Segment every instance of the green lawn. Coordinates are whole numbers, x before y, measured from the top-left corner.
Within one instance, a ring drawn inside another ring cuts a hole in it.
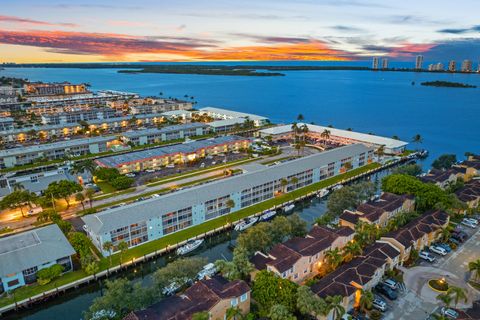
[[[116,191],[116,189],[107,182],[103,181],[99,181],[95,183],[101,190],[104,194],[108,194],[112,193]]]
[[[106,199],[120,195],[127,194],[135,191],[137,189],[135,188],[130,188],[125,190],[113,192],[101,195],[98,196],[93,198],[93,200],[101,200]],[[98,183],[97,184],[98,186]]]
[[[243,209],[238,211],[177,232],[128,250],[122,255],[122,261],[125,262],[145,255],[167,247],[205,233],[214,229],[268,209],[274,206],[290,201],[314,191],[316,191],[357,175],[379,167],[381,165],[377,163],[372,163],[362,167],[352,170],[348,172],[296,190],[291,192]],[[44,286],[36,285],[23,287],[15,290],[16,301],[22,300],[50,289],[55,288],[55,283],[50,283]],[[56,280],[56,285],[59,286],[80,279],[87,275],[82,271],[77,271],[68,273]],[[110,262],[109,258],[102,258],[99,263],[101,270],[105,270],[110,266]],[[0,301],[0,306],[4,306],[14,302],[12,298],[3,297]],[[120,254],[116,254],[111,257],[113,266],[120,264]]]

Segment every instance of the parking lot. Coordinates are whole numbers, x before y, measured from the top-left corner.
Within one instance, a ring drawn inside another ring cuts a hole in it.
[[[432,263],[419,259],[416,266],[408,269],[403,268],[406,290],[399,290],[399,296],[397,300],[393,301],[386,299],[388,307],[388,311],[384,313],[384,320],[398,320],[429,319],[431,314],[437,311],[440,305],[436,298],[438,293],[431,290],[426,283],[430,279],[443,277],[451,284],[465,288],[468,296],[468,303],[459,303],[459,309],[469,307],[473,301],[480,299],[480,293],[469,286],[466,282],[469,278],[468,265],[469,262],[480,258],[480,251],[478,247],[480,244],[480,234],[478,227],[474,229],[462,225],[461,229],[468,234],[468,238],[453,251],[445,256],[433,253],[432,254],[437,259]]]

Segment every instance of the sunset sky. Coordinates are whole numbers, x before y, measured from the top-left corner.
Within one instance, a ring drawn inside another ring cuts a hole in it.
[[[91,62],[114,61],[185,61],[240,60],[353,60],[370,59],[372,55],[389,56],[393,60],[411,60],[412,56],[422,53],[427,61],[445,61],[451,59],[480,59],[480,21],[478,17],[480,1],[476,0],[449,1],[445,0],[301,0],[297,1],[283,0],[212,0],[208,1],[200,0],[139,0],[135,1],[115,0],[78,0],[69,2],[62,0],[0,0],[0,62]]]

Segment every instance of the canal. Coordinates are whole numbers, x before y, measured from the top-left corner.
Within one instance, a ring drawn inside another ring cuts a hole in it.
[[[105,279],[67,292],[50,300],[34,306],[29,309],[24,309],[4,315],[4,319],[9,320],[17,319],[36,320],[46,320],[83,319],[83,312],[87,310],[95,298],[101,296],[103,292]],[[195,255],[207,258],[209,262],[213,262],[219,259],[226,259],[230,260],[232,257],[231,245],[238,235],[236,231],[231,231],[207,238],[201,248],[195,251]],[[133,281],[140,281],[147,285],[151,282],[151,277],[154,271],[176,258],[174,254],[169,254],[136,266],[135,268],[127,270],[109,278],[122,277],[126,277]],[[310,228],[317,218],[323,215],[326,211],[326,199],[313,198],[312,200],[307,200],[301,203],[297,203],[294,212],[300,215],[301,218],[307,222]],[[390,170],[384,170],[364,179],[374,181],[379,188],[382,177],[388,175]]]

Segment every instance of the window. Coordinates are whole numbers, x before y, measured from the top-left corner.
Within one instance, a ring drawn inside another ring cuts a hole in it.
[[[17,279],[7,282],[7,286],[10,287],[15,286],[19,284],[19,281],[20,280]]]
[[[243,302],[245,302],[246,301],[248,297],[248,293],[243,294],[240,298],[240,301]]]
[[[231,300],[231,306],[234,307],[238,305],[238,299],[236,298],[232,299]]]

